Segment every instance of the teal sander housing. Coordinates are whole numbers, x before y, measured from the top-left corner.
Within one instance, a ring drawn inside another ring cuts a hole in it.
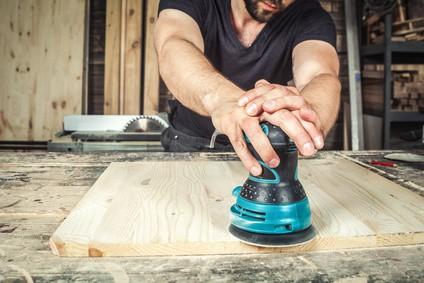
[[[312,239],[315,235],[315,230],[311,223],[311,213],[309,203],[303,187],[298,179],[298,152],[296,146],[281,129],[265,121],[260,125],[280,159],[279,167],[271,168],[262,161],[247,137],[245,137],[249,149],[262,166],[262,174],[257,177],[249,175],[243,186],[238,186],[233,190],[233,194],[236,198],[236,203],[230,208],[231,223],[229,230],[231,234],[246,243],[259,246],[276,246],[299,245]]]

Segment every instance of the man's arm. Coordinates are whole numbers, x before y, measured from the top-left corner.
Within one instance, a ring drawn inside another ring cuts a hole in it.
[[[232,100],[236,99],[244,92],[218,73],[203,55],[204,49],[202,36],[199,28],[197,24],[192,18],[180,11],[169,9],[161,12],[155,28],[155,44],[158,56],[160,71],[162,77],[165,81],[169,89],[179,101],[187,107],[201,115],[206,116],[210,116],[210,112],[214,110],[223,99]],[[221,97],[222,92],[226,92],[227,96]]]
[[[338,78],[339,72],[339,61],[337,53],[333,46],[323,41],[309,40],[299,44],[294,48],[293,55],[293,72],[295,85],[305,99],[312,107],[318,116],[324,136],[328,134],[335,122],[338,114],[340,99],[341,85]]]
[[[339,63],[337,53],[333,46],[323,41],[309,40],[296,45],[293,52],[293,71],[295,88],[269,83],[265,81],[258,82],[257,87],[249,91],[239,99],[239,105],[244,106],[248,114],[253,116],[262,114],[265,118],[279,125],[293,139],[300,150],[304,147],[309,148],[312,140],[316,149],[321,149],[323,145],[323,137],[329,132],[337,117],[340,100],[340,93],[341,87],[338,79]],[[270,85],[275,86],[270,91],[264,88]]]
[[[259,117],[249,117],[242,107],[238,106],[237,100],[245,92],[216,71],[203,54],[204,49],[202,36],[198,25],[191,17],[180,11],[171,9],[160,12],[155,31],[155,44],[158,55],[159,67],[162,77],[173,94],[182,104],[201,115],[211,116],[214,126],[218,131],[227,135],[240,159],[248,170],[254,175],[259,175],[262,168],[248,150],[243,136],[243,132],[247,135],[262,159],[272,167],[276,167],[279,162],[278,157],[259,125]]]

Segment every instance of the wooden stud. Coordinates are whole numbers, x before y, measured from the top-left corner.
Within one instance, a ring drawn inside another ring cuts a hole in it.
[[[123,73],[124,77],[123,82],[124,82],[123,91],[124,100],[123,103],[123,114],[130,115],[136,115],[141,113],[141,78],[142,80],[141,72],[142,60],[141,56],[142,44],[142,24],[143,4],[142,0],[126,0],[125,9],[125,32],[126,30],[125,39],[125,53]]]
[[[140,114],[141,110],[141,84],[142,60],[141,56],[142,44],[142,28],[143,0],[108,0],[107,9],[106,48],[105,71],[105,95],[104,114]]]
[[[121,0],[107,0],[106,30],[105,63],[104,99],[104,114],[115,115],[120,113],[120,78],[121,68],[120,70],[121,62],[121,44]]]
[[[159,4],[159,0],[147,1],[145,27],[145,50],[144,54],[145,58],[144,85],[144,91],[143,95],[144,99],[144,103],[143,114],[156,114],[159,110],[159,89],[160,79],[158,65],[157,56],[154,44],[154,26],[156,22]]]

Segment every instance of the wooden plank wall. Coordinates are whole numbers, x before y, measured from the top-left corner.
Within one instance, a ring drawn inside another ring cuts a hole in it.
[[[143,8],[144,4],[142,0],[107,0],[106,30],[105,78],[104,111],[105,114],[141,114],[141,94],[142,66],[143,62],[142,55]]]
[[[105,71],[104,90],[105,88],[104,97],[104,114],[119,114],[119,104],[120,82],[120,53],[121,31],[121,0],[107,0],[106,21],[106,28],[105,59]]]
[[[158,112],[159,108],[159,71],[158,67],[157,56],[154,45],[154,25],[156,22],[158,10],[159,0],[151,0],[146,2],[145,34],[145,53],[144,51],[145,59],[144,86],[144,103],[143,114],[153,114]]]
[[[83,81],[83,60],[85,0],[45,0],[41,1],[33,0],[18,1],[14,0],[0,0],[0,7],[0,140],[46,140],[52,138],[54,133],[62,129],[63,116],[70,114],[81,114]]]
[[[156,20],[158,10],[159,0],[107,0],[106,39],[105,74],[104,114],[153,114],[158,112],[159,104],[159,74],[153,40],[154,25]]]

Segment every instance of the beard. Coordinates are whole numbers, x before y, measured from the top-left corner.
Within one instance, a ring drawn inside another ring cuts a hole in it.
[[[259,5],[260,2],[264,2],[261,0],[244,0],[246,8],[251,17],[257,21],[264,23],[268,22],[272,17],[273,15],[282,11],[286,8],[286,5],[282,3],[282,0],[266,0],[266,2],[270,3],[276,6],[276,10],[274,11],[269,11],[262,9]]]

